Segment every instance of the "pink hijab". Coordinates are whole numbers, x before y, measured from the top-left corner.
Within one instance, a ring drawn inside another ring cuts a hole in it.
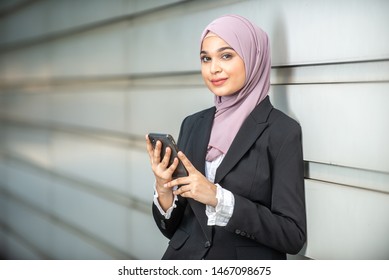
[[[208,32],[213,32],[221,38],[234,49],[243,60],[245,65],[246,79],[244,86],[234,95],[222,97],[215,96],[215,101],[216,110],[206,158],[207,161],[212,161],[219,156],[226,153],[235,137],[243,122],[252,111],[268,94],[270,86],[270,73],[271,67],[270,46],[267,34],[261,29],[243,17],[236,15],[225,15],[215,20],[208,25],[203,32],[201,38],[201,43]]]

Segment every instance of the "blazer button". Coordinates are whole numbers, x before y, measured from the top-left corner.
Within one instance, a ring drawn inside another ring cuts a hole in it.
[[[236,234],[240,234],[241,232],[241,230],[237,229],[235,231]]]
[[[209,248],[211,246],[211,242],[210,241],[206,241],[204,245],[205,248]]]
[[[244,237],[245,235],[246,237],[246,232],[243,231],[239,234]]]

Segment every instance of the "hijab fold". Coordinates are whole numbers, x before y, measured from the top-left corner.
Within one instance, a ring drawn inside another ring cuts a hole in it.
[[[208,32],[212,32],[225,41],[228,45],[232,47],[244,61],[246,74],[246,79],[243,88],[233,95],[219,97],[215,95],[214,101],[216,108],[206,159],[208,161],[212,161],[222,154],[226,154],[241,126],[251,112],[268,94],[270,86],[270,72],[271,68],[270,45],[267,34],[261,29],[245,18],[238,15],[225,15],[215,20],[208,25],[203,32],[201,38],[201,45]]]

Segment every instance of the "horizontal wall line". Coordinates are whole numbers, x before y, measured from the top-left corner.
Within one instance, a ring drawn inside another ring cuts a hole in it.
[[[367,63],[384,62],[389,61],[389,57],[387,58],[366,59],[364,60],[352,60],[334,61],[314,62],[308,63],[292,64],[288,64],[272,65],[272,68],[276,69],[293,68],[299,67],[316,66],[324,66],[337,65],[352,64]]]
[[[377,174],[384,174],[389,176],[389,173],[387,172],[376,170],[372,170],[355,167],[351,167],[347,166],[330,163],[325,163],[312,160],[307,161],[311,163],[311,164],[315,164],[319,165],[324,164],[330,167],[335,168],[347,168],[356,171],[364,171],[373,172]]]
[[[169,79],[179,78],[183,78],[183,81],[167,82],[164,82],[160,79],[156,81],[146,81],[136,80],[122,80],[118,77],[106,78],[96,78],[74,79],[58,79],[47,81],[32,80],[15,83],[2,83],[0,80],[0,94],[6,94],[5,90],[20,89],[34,87],[46,87],[65,86],[96,85],[113,84],[114,83],[122,85],[126,85],[130,88],[140,87],[145,88],[177,88],[190,86],[193,87],[200,87],[205,89],[204,83],[198,82],[188,82],[183,74],[179,76],[169,76]],[[388,83],[389,79],[382,80],[378,80],[356,81],[355,80],[349,81],[325,81],[321,82],[317,81],[309,82],[272,82],[271,86],[304,85],[343,84],[367,84]],[[150,80],[154,79],[159,77],[149,77]],[[199,80],[201,77],[199,73],[198,78]]]
[[[361,189],[371,191],[382,193],[389,194],[389,173],[346,166],[335,165],[326,163],[310,161],[305,161],[304,164],[305,179],[343,186]]]
[[[177,79],[174,84],[172,83],[167,83],[167,85],[172,86],[172,85],[179,86],[183,85],[182,83],[188,84],[189,79],[193,86],[193,80],[197,80],[194,85],[202,85],[204,84],[197,81],[201,76],[199,71],[185,71],[181,72],[172,72],[150,73],[129,74],[107,75],[85,76],[74,76],[43,78],[27,78],[15,81],[0,80],[0,89],[25,87],[32,86],[50,86],[83,85],[88,85],[95,84],[99,85],[104,84],[118,84],[130,87],[130,86],[147,85],[161,86],[166,85],[166,80],[171,79]]]
[[[368,191],[380,193],[384,194],[389,195],[389,191],[373,189],[365,187],[356,186],[352,185],[339,183],[335,183],[331,181],[326,180],[322,180],[313,178],[305,178],[305,180],[318,182],[335,185],[341,187],[353,188],[360,189],[366,191]]]
[[[332,84],[330,85],[345,84],[372,84],[385,83],[389,83],[389,79],[387,80],[380,80],[360,81],[349,81],[329,82],[307,82],[285,83],[281,83],[273,84],[271,85],[278,86],[288,86],[309,85],[325,85]]]
[[[123,132],[103,129],[88,127],[64,124],[52,122],[48,123],[22,119],[8,117],[0,114],[0,121],[3,125],[10,124],[15,126],[52,131],[64,132],[89,138],[110,143],[112,145],[123,147],[132,147],[130,148],[145,151],[145,137],[143,134],[142,136]]]
[[[280,67],[276,66],[272,67],[271,80],[271,85],[297,85],[346,84],[389,83],[389,59],[383,59],[372,61],[357,61],[341,63],[326,63],[313,65],[300,65],[284,66]],[[4,90],[8,90],[33,87],[46,87],[92,85],[100,86],[105,84],[110,85],[118,85],[128,87],[181,87],[185,86],[200,87],[205,87],[203,80],[199,71],[183,71],[181,72],[163,72],[108,75],[62,77],[30,78],[10,80],[0,80],[0,94],[4,94]],[[342,77],[339,73],[345,73]]]
[[[79,237],[90,244],[94,247],[98,248],[114,258],[115,259],[135,259],[134,257],[123,251],[117,248],[116,248],[102,240],[100,238],[89,233],[53,214],[46,211],[18,196],[7,191],[3,188],[0,187],[0,194],[4,196],[9,200],[13,201],[32,212],[48,221],[53,224],[58,226],[71,233]],[[29,244],[28,239],[14,229],[6,227],[11,230],[13,235],[17,235],[19,238],[17,239],[22,239],[24,243]],[[54,259],[54,257],[41,252],[41,250],[35,247],[32,247],[33,250],[39,253],[39,255],[49,259]]]

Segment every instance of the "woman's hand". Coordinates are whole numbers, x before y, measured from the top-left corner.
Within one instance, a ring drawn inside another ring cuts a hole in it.
[[[182,186],[174,192],[174,194],[183,196],[181,197],[191,198],[204,204],[216,207],[217,203],[216,194],[217,187],[212,183],[200,172],[196,169],[185,155],[181,151],[177,154],[179,158],[182,162],[188,172],[188,176],[175,179],[175,180],[165,183],[164,186],[167,189],[171,189],[175,186],[180,185]]]
[[[161,155],[162,143],[158,140],[154,149],[150,140],[146,134],[146,143],[151,165],[156,181],[156,188],[158,195],[158,199],[162,208],[165,210],[169,208],[172,204],[173,198],[173,192],[171,188],[167,188],[163,187],[166,183],[172,180],[172,175],[177,167],[179,162],[177,158],[175,158],[172,164],[168,166],[171,154],[171,150],[168,146],[166,149],[164,157],[161,160]]]

